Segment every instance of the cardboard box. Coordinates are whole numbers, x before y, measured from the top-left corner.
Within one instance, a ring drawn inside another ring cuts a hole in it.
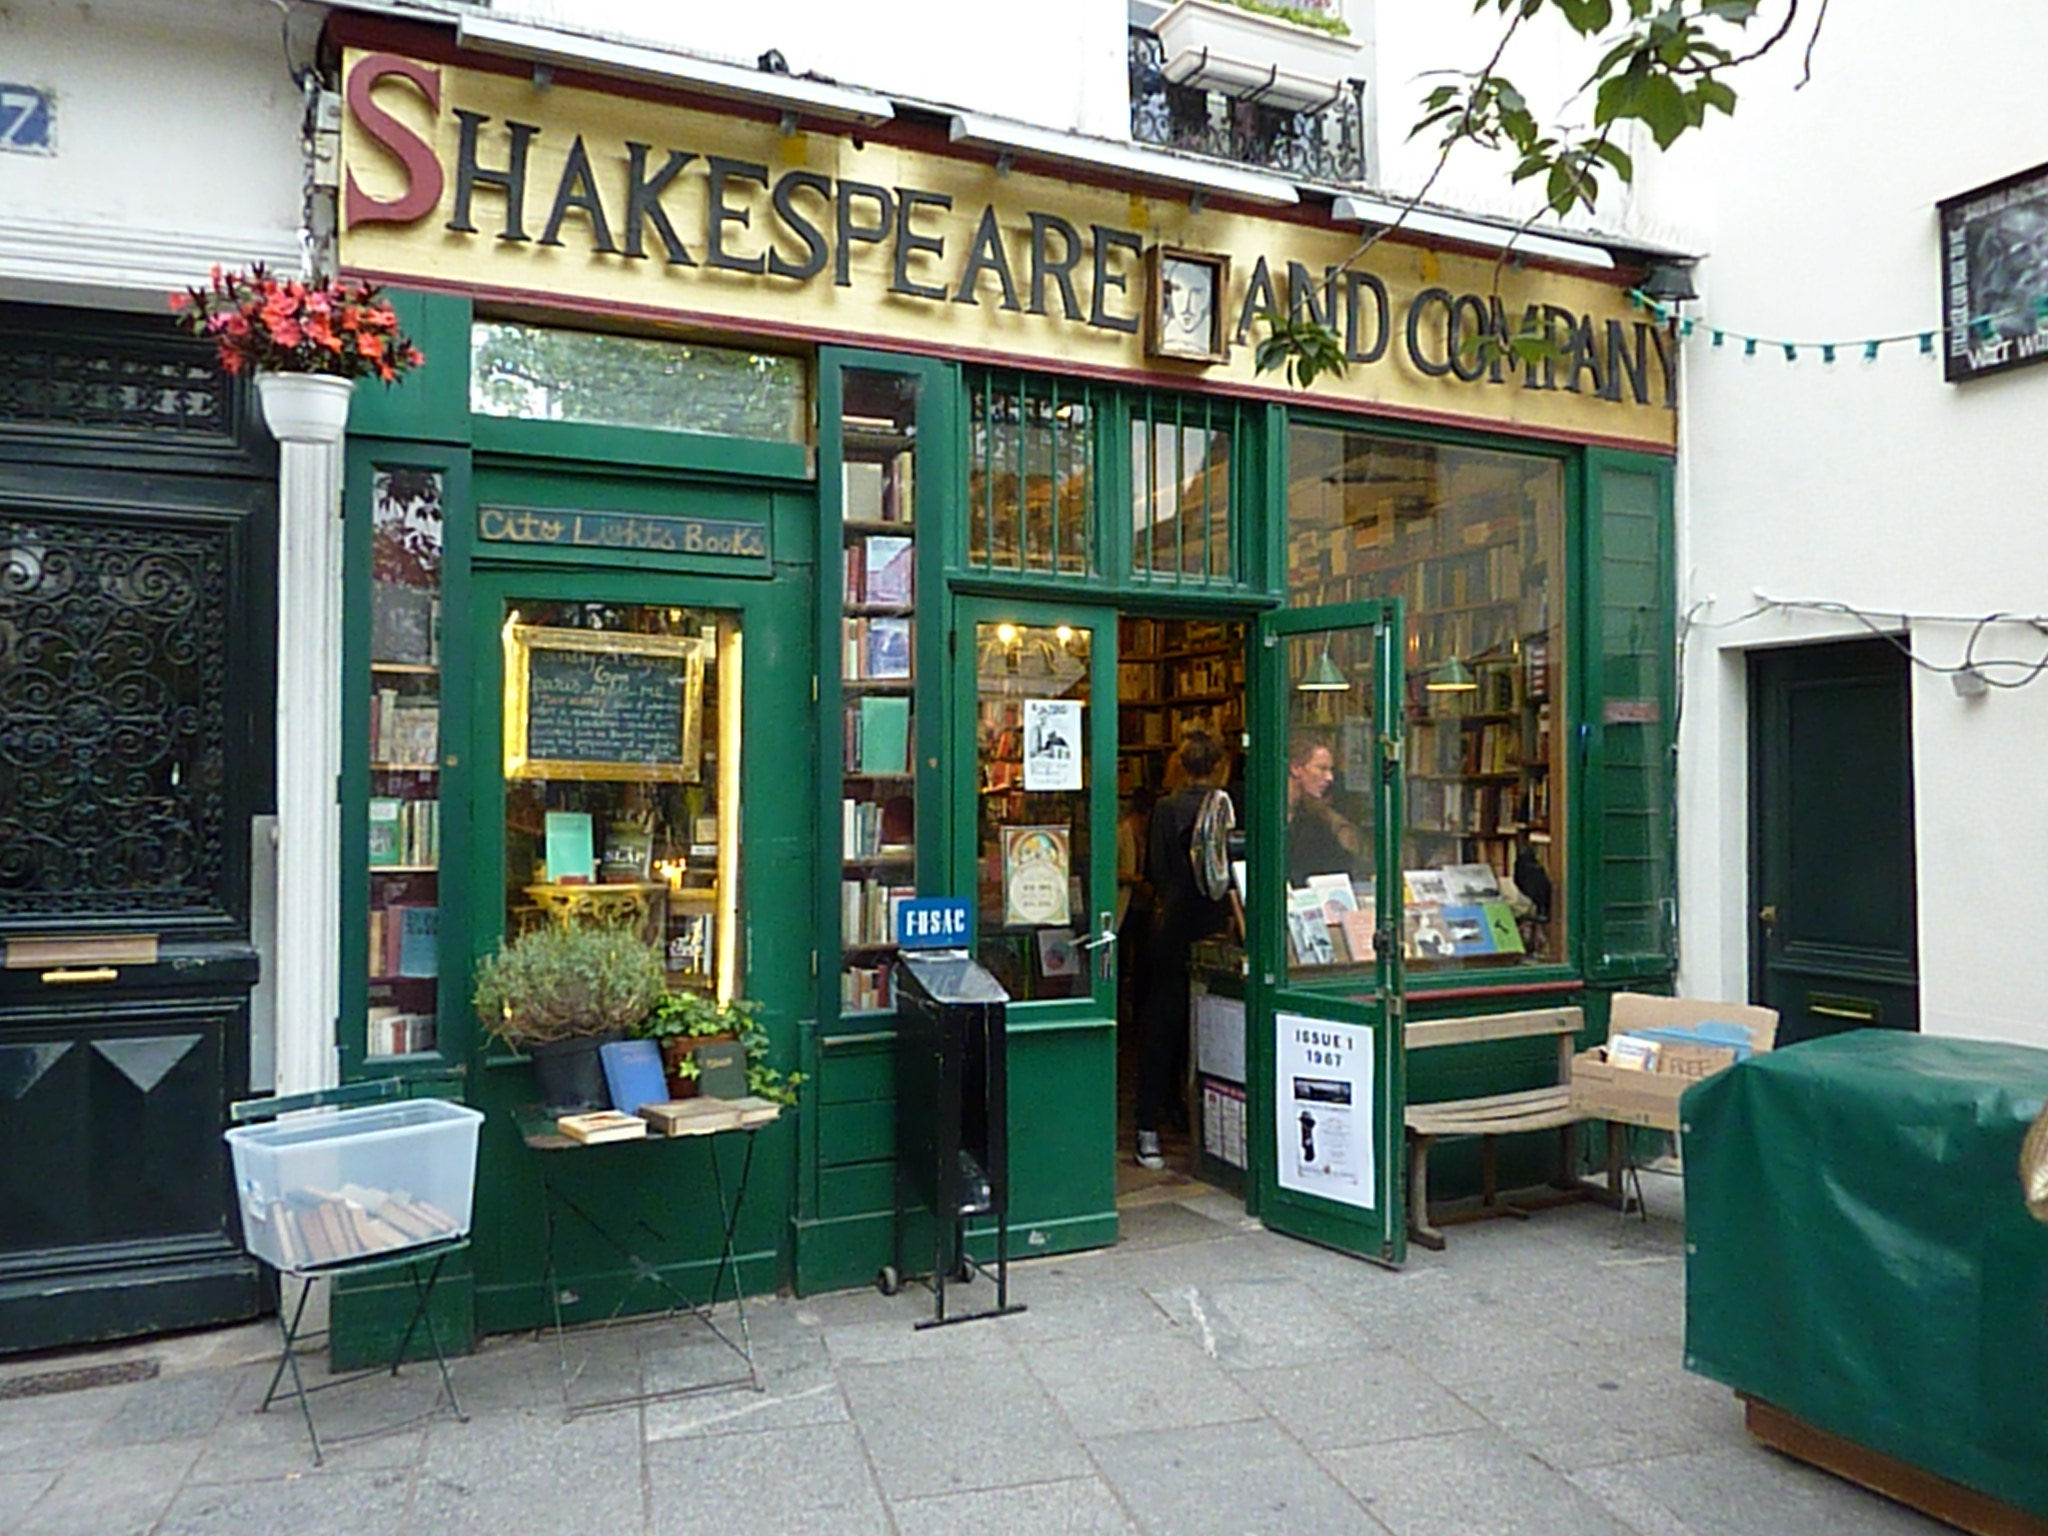
[[[1731,1064],[1733,1048],[1667,1043],[1659,1051],[1658,1071],[1615,1067],[1603,1060],[1599,1049],[1579,1053],[1572,1062],[1572,1108],[1587,1117],[1670,1131],[1679,1130],[1678,1103],[1691,1084]],[[1710,1021],[1737,1024],[1747,1031],[1754,1052],[1771,1050],[1779,1018],[1775,1009],[1706,1000],[1669,998],[1624,992],[1613,996],[1608,1027],[1608,1038],[1646,1028],[1688,1026]]]

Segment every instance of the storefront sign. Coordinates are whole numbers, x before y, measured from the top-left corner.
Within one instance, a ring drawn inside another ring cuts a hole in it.
[[[342,259],[349,270],[401,282],[673,316],[776,336],[890,343],[1088,373],[1296,395],[1252,363],[1263,311],[1311,313],[1339,334],[1352,364],[1346,377],[1317,381],[1313,398],[1669,448],[1675,441],[1676,354],[1666,334],[1610,284],[1387,240],[1351,267],[1360,231],[1117,190],[847,135],[780,132],[774,123],[383,53],[349,52],[346,61]],[[1214,253],[1220,363],[1148,356],[1148,315],[1163,315],[1164,294],[1148,292],[1148,251]],[[1557,350],[1541,363],[1480,358],[1473,342],[1528,326],[1550,334]]]
[[[628,550],[667,554],[719,556],[765,561],[768,555],[766,526],[752,522],[684,517],[652,517],[618,513],[546,509],[483,507],[477,513],[478,537],[482,542],[572,548]]]
[[[1375,1179],[1373,1033],[1368,1027],[1281,1013],[1276,1016],[1276,1085],[1275,1102],[1279,1184],[1284,1188],[1370,1210],[1378,1204]]]
[[[1939,203],[1944,288],[1945,380],[1957,382],[2048,359],[2048,164]]]

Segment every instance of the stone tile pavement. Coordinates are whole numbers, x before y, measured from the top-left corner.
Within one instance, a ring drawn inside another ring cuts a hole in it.
[[[329,1440],[419,1413],[424,1420],[334,1444],[317,1470],[295,1409],[256,1414],[276,1345],[268,1325],[0,1365],[0,1379],[100,1361],[149,1358],[155,1379],[0,1402],[0,1536],[395,1536],[399,1533],[605,1532],[625,1536],[950,1536],[962,1530],[1107,1536],[1924,1536],[1947,1528],[1751,1443],[1731,1393],[1682,1370],[1682,1232],[1673,1180],[1651,1179],[1648,1223],[1586,1205],[1450,1230],[1450,1247],[1394,1274],[1265,1232],[1231,1200],[1207,1194],[1127,1211],[1116,1250],[1018,1264],[1011,1273],[1023,1315],[919,1333],[927,1292],[754,1301],[748,1311],[766,1386],[563,1420],[553,1343],[500,1337],[453,1367],[470,1423],[431,1414],[438,1384],[431,1365],[315,1399]],[[711,1379],[733,1362],[693,1324],[647,1324],[594,1339],[577,1391]]]

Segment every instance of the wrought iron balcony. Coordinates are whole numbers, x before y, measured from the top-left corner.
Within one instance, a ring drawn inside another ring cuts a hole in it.
[[[1283,109],[1167,81],[1164,72],[1164,52],[1157,35],[1133,28],[1128,36],[1132,141],[1187,152],[1320,182],[1363,186],[1369,178],[1364,127],[1363,82],[1352,82],[1334,104],[1315,112]]]

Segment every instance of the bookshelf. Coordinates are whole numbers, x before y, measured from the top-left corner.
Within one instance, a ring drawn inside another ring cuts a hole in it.
[[[439,872],[441,861],[441,579],[442,559],[441,475],[428,469],[379,469],[372,487],[370,656],[367,737],[369,776],[366,859],[369,877],[366,967],[365,1054],[373,1059],[419,1055],[437,1051]]]
[[[1168,758],[1186,733],[1198,728],[1216,736],[1232,754],[1237,751],[1245,726],[1245,678],[1241,626],[1216,621],[1127,618],[1120,625],[1118,669],[1118,793],[1125,797],[1140,786],[1161,790]]]
[[[915,675],[917,590],[917,477],[918,391],[914,378],[850,368],[842,376],[840,683],[842,741],[839,846],[840,1005],[844,1014],[892,1009],[896,911],[902,901],[916,894]]]
[[[1392,440],[1344,430],[1296,428],[1294,435],[1288,554],[1292,603],[1311,606],[1399,596],[1406,612],[1406,784],[1403,864],[1422,871],[1486,865],[1503,878],[1532,855],[1560,889],[1562,842],[1552,838],[1552,812],[1563,785],[1562,675],[1563,475],[1556,461],[1538,456]],[[1529,959],[1563,958],[1562,924],[1523,925]]]

